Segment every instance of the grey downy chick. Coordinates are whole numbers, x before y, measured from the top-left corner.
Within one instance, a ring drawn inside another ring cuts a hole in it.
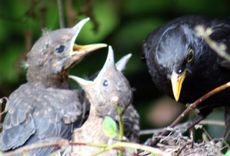
[[[71,67],[82,60],[86,55],[95,50],[107,46],[104,44],[96,44],[81,46],[74,43],[81,29],[90,18],[86,18],[81,21],[71,28],[66,28],[44,33],[42,37],[34,44],[31,50],[28,54],[28,61],[27,82],[14,91],[9,97],[7,112],[3,124],[3,128],[0,137],[0,150],[5,152],[13,150],[29,144],[40,143],[48,141],[54,141],[61,138],[67,139],[71,139],[72,134],[71,130],[78,122],[79,118],[81,118],[82,110],[82,106],[79,101],[78,91],[69,89],[68,80],[68,72]],[[29,155],[43,156],[48,155],[56,149],[51,147],[49,148],[40,148],[35,150],[29,151]]]
[[[74,76],[69,76],[70,78],[79,83],[79,84],[83,89],[90,104],[90,110],[88,118],[83,125],[83,126],[74,130],[73,141],[76,142],[101,143],[108,143],[110,139],[105,135],[102,129],[102,124],[105,117],[109,116],[116,120],[118,119],[116,108],[119,105],[124,111],[123,115],[123,119],[125,130],[125,136],[131,141],[138,141],[139,127],[139,116],[137,112],[134,108],[132,104],[132,90],[127,80],[124,76],[121,71],[124,69],[126,64],[131,56],[131,54],[127,55],[120,60],[115,67],[113,50],[110,46],[107,59],[102,69],[94,80],[94,81],[85,80],[81,78]],[[74,146],[72,155],[77,156],[89,156],[98,151],[98,148],[83,146]],[[105,155],[116,155],[116,151],[112,151],[112,153],[105,153]]]

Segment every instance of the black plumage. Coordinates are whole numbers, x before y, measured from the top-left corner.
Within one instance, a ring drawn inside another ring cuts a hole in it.
[[[8,151],[16,149],[23,146],[35,143],[40,143],[48,141],[54,141],[61,138],[67,139],[71,139],[71,132],[74,126],[78,126],[78,122],[81,118],[82,112],[82,104],[79,102],[78,91],[69,89],[68,80],[68,72],[71,67],[83,59],[85,55],[99,48],[107,46],[104,44],[95,44],[83,46],[74,44],[76,38],[82,28],[89,19],[87,18],[77,23],[73,28],[66,28],[44,33],[42,37],[35,43],[28,55],[28,60],[27,83],[23,84],[10,95],[7,108],[6,107],[7,113],[4,120],[3,129],[0,135],[0,147],[1,151]],[[41,148],[35,150],[29,151],[30,155],[42,156],[47,155],[55,150],[55,148]]]
[[[197,25],[202,25],[206,28],[210,28],[214,31],[209,37],[216,42],[225,44],[227,48],[226,51],[230,55],[230,18],[216,18],[216,19],[198,16],[185,16],[173,20],[150,33],[146,39],[143,45],[145,57],[149,72],[150,73],[155,84],[162,90],[169,95],[175,98],[176,100],[186,104],[194,101],[209,91],[220,85],[230,81],[230,62],[228,62],[217,54],[202,38],[198,36],[194,29]],[[205,117],[216,107],[225,106],[226,114],[226,127],[225,136],[227,136],[227,132],[229,129],[230,122],[229,118],[230,114],[228,113],[230,108],[229,106],[230,88],[224,91],[215,95],[199,106],[200,114],[199,112],[200,117],[194,122],[198,122]]]

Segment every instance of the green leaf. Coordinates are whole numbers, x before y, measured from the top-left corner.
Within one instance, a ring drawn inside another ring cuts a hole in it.
[[[230,148],[225,154],[225,156],[230,156]]]
[[[112,117],[106,116],[104,119],[102,126],[102,129],[105,135],[110,138],[115,138],[117,135],[117,126],[116,122],[111,118]]]

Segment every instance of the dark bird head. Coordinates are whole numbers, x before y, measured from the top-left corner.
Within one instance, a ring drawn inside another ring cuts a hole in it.
[[[152,75],[155,74],[164,75],[166,78],[161,80],[170,80],[173,94],[176,101],[178,101],[180,97],[183,81],[190,79],[193,74],[197,72],[196,70],[199,69],[200,64],[202,55],[205,48],[204,43],[201,38],[197,37],[193,28],[193,27],[187,24],[171,24],[173,25],[163,27],[155,31],[154,33],[150,34],[145,42],[144,47],[146,59],[149,70]]]
[[[88,18],[81,20],[81,21],[71,28],[64,28],[49,32],[45,32],[41,38],[35,43],[31,50],[28,54],[28,71],[27,78],[29,82],[41,82],[47,86],[58,85],[66,80],[68,74],[68,70],[75,64],[79,62],[88,54],[97,49],[108,46],[106,44],[102,44],[80,45],[74,43],[80,31],[89,19]]]
[[[115,65],[114,60],[114,56],[113,51],[111,47],[109,47],[109,50],[107,58],[105,63],[103,67],[96,78],[95,77],[94,81],[85,80],[81,78],[74,76],[69,76],[70,78],[79,83],[79,84],[84,90],[88,99],[89,99],[91,106],[91,110],[95,108],[95,110],[99,116],[111,115],[112,113],[116,113],[116,106],[118,105],[122,107],[123,109],[127,107],[131,102],[132,98],[132,91],[128,81],[127,80],[124,76],[121,71],[124,69],[126,64],[131,56],[131,54],[129,54],[124,57]]]

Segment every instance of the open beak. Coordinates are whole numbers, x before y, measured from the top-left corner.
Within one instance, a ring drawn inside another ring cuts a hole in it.
[[[96,44],[82,45],[75,44],[75,41],[84,25],[89,21],[89,18],[86,18],[84,19],[79,22],[74,26],[70,29],[72,34],[73,34],[73,36],[70,43],[72,48],[70,51],[70,55],[74,57],[79,59],[79,60],[81,59],[88,54],[98,49],[105,47],[107,47],[107,44],[101,43]]]
[[[84,55],[84,56],[98,49],[102,48],[107,47],[107,44],[101,43],[97,43],[97,44],[81,45],[74,44],[73,47],[73,49],[71,55],[77,55],[75,54]]]
[[[177,73],[173,71],[172,75],[171,76],[171,81],[173,94],[176,101],[178,101],[180,97],[181,90],[182,88],[183,82],[186,76],[186,70],[184,70],[182,74],[177,74]]]

